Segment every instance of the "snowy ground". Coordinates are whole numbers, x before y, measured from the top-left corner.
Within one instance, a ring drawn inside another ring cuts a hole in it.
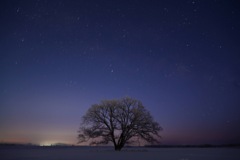
[[[116,152],[109,148],[90,148],[68,147],[4,147],[0,147],[0,159],[3,160],[240,160],[240,149],[228,148],[128,148],[120,152]]]

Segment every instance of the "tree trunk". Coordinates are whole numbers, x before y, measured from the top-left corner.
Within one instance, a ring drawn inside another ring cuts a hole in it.
[[[120,145],[119,145],[115,145],[115,151],[122,151],[120,150],[124,147]]]

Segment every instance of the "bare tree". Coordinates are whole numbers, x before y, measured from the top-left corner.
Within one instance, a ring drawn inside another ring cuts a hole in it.
[[[83,117],[81,126],[79,130],[79,136],[78,134],[79,143],[90,141],[89,144],[107,144],[110,142],[112,142],[115,148],[115,150],[119,151],[123,148],[125,144],[134,142],[140,139],[152,144],[159,143],[160,136],[159,133],[162,129],[159,125],[145,108],[140,101],[127,97],[117,100],[103,100],[100,104],[96,104],[92,105],[87,112]]]

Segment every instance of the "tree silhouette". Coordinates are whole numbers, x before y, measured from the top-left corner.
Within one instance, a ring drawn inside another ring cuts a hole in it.
[[[82,122],[79,131],[78,140],[79,138],[79,143],[90,141],[90,144],[107,144],[110,142],[112,142],[115,148],[115,150],[119,151],[123,148],[125,144],[132,143],[140,139],[152,144],[159,143],[160,136],[159,133],[162,129],[159,125],[145,108],[139,100],[134,99],[127,97],[117,100],[104,100],[99,104],[95,104],[90,107],[87,112],[82,118]]]

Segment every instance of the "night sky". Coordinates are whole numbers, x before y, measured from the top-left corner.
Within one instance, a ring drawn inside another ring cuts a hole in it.
[[[77,132],[79,128],[81,118],[92,104],[98,103],[102,100],[120,98],[127,96],[135,98],[141,101],[163,128],[162,135],[162,144],[213,144],[240,143],[240,22],[240,5],[238,0],[95,0],[31,0],[27,1],[19,0],[0,0],[0,7],[0,142],[16,142],[25,143],[48,144],[59,142],[73,144],[77,144]]]

